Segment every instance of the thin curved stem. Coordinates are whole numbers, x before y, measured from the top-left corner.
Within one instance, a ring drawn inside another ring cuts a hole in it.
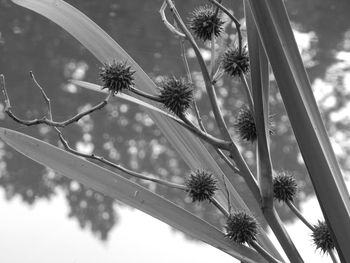
[[[32,71],[30,71],[30,76],[37,87],[39,88],[46,103],[48,108],[48,115],[50,120],[54,119],[52,117],[52,113],[51,102],[49,98],[46,94],[44,90],[37,81]]]
[[[40,119],[26,120],[22,119],[18,117],[12,112],[11,108],[10,100],[7,93],[5,83],[5,79],[2,74],[1,81],[2,83],[1,88],[3,93],[5,97],[5,105],[6,103],[5,111],[8,115],[10,117],[15,121],[19,123],[27,126],[31,126],[41,124],[45,124],[49,126],[56,127],[65,127],[72,123],[79,121],[83,117],[97,110],[101,109],[106,106],[109,100],[113,95],[111,91],[104,100],[87,110],[77,114],[69,119],[61,122],[57,122],[52,120],[51,114],[49,114],[49,119],[45,116]],[[39,88],[47,103],[49,103],[45,97],[46,95],[40,85],[36,81],[33,76],[31,72],[31,76]]]
[[[237,18],[234,17],[229,10],[219,3],[218,1],[214,0],[208,0],[222,10],[235,24],[236,29],[237,31],[239,43],[239,54],[242,54],[242,34],[240,29],[241,25]]]
[[[297,217],[312,231],[315,231],[315,227],[307,221],[303,215],[301,213],[294,205],[291,201],[287,201],[286,203],[288,206]]]
[[[254,111],[254,105],[252,93],[246,78],[244,74],[242,72],[240,75],[241,80],[243,84],[244,89],[247,99],[249,107],[253,115],[254,116],[255,116]]]
[[[339,262],[334,252],[334,250],[328,250],[328,252],[333,262],[334,263],[339,263]]]
[[[173,33],[178,36],[185,38],[186,36],[175,28],[172,24],[168,22],[167,17],[166,19],[165,11],[167,4],[166,0],[165,0],[162,5],[159,11],[161,16],[161,18],[166,27]]]
[[[260,205],[261,203],[261,196],[259,187],[257,182],[254,176],[251,171],[237,147],[234,143],[231,143],[230,148],[230,155],[235,162],[239,171],[239,173],[244,179],[249,188],[258,204]]]
[[[203,131],[197,127],[184,115],[178,117],[183,121],[178,123],[185,127],[196,135],[200,138],[211,144],[212,146],[227,150],[228,149],[231,142],[222,140],[215,137]]]
[[[217,81],[223,76],[224,72],[222,68],[221,63],[219,63],[218,67],[212,78],[212,84],[216,84]]]
[[[193,82],[186,54],[184,41],[183,37],[180,41],[181,52],[181,56],[186,70],[187,78],[190,83],[194,83]],[[197,120],[199,126],[202,131],[205,131],[205,129],[198,107],[195,99],[193,99],[193,105],[195,113]]]
[[[161,101],[159,97],[148,93],[140,90],[133,87],[130,87],[130,91],[140,96],[151,100],[157,102],[161,103]]]
[[[213,31],[211,39],[211,57],[209,69],[211,79],[212,77],[213,79],[214,74],[215,74],[214,70],[215,62],[215,39],[214,28]]]
[[[140,173],[135,172],[105,159],[105,158],[98,156],[94,154],[85,154],[75,150],[70,147],[68,143],[63,136],[61,132],[56,127],[56,132],[58,133],[60,140],[66,150],[67,151],[76,155],[79,156],[90,159],[96,160],[109,166],[117,169],[133,177],[138,178],[144,180],[151,181],[161,185],[169,187],[186,191],[187,188],[183,185],[178,184],[174,183],[152,177],[147,176]]]
[[[235,173],[239,174],[240,172],[240,171],[229,159],[220,149],[216,149],[216,150],[219,155],[225,162]]]
[[[230,214],[229,213],[215,198],[210,198],[210,202],[217,207],[224,216],[228,218]]]

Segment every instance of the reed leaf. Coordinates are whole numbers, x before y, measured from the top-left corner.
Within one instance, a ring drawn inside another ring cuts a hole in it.
[[[256,153],[257,165],[257,173],[259,186],[262,198],[262,206],[264,207],[269,206],[273,208],[273,196],[272,173],[272,166],[269,148],[269,77],[269,63],[266,55],[261,43],[253,18],[249,5],[246,0],[244,2],[244,7],[247,29],[248,47],[250,62],[252,98],[254,103],[254,116],[257,133],[257,149]],[[284,261],[279,255],[273,255],[278,259]],[[272,250],[269,252],[275,254]],[[283,239],[280,243],[283,244]]]
[[[65,2],[61,0],[12,0],[14,3],[34,11],[46,17],[60,26],[68,32],[79,41],[102,63],[109,62],[115,59],[126,61],[136,70],[135,77],[135,86],[139,89],[152,94],[156,93],[156,85],[142,69],[113,39],[91,20],[78,10]],[[191,170],[201,168],[211,170],[215,175],[221,189],[228,189],[230,200],[230,204],[236,209],[249,211],[249,209],[222,171],[200,140],[191,133],[179,125],[163,115],[156,112],[147,110],[147,112],[170,143],[188,165]],[[265,249],[277,251],[263,230],[258,238],[259,242]],[[222,205],[227,206],[227,196],[225,196],[225,191],[217,191],[217,198]]]
[[[254,105],[254,116],[257,133],[257,142],[258,176],[259,186],[262,196],[262,206],[272,206],[273,202],[272,173],[272,167],[269,146],[269,115],[268,111],[269,103],[268,104],[269,96],[269,66],[268,61],[257,32],[249,6],[245,5],[245,13],[247,28],[248,44],[249,56],[250,60],[251,78],[252,94]]]
[[[306,71],[302,62],[283,1],[279,0],[249,0],[257,29],[270,62],[286,109],[297,141],[304,160],[325,218],[336,242],[337,250],[342,262],[350,262],[350,251],[347,246],[350,239],[350,201],[348,192],[337,161],[319,112]]]
[[[174,116],[164,111],[159,108],[152,105],[142,100],[136,98],[127,94],[119,92],[113,96],[135,104],[140,106],[144,108],[161,114],[175,121],[179,120]],[[107,90],[103,89],[102,90],[102,86],[88,82],[84,81],[76,80],[70,80],[70,83],[93,91],[102,93],[107,94],[108,92]]]
[[[90,188],[138,209],[185,233],[205,242],[245,262],[265,262],[260,255],[252,249],[232,242],[225,237],[223,233],[211,225],[171,202],[137,184],[130,181],[119,174],[110,171],[86,160],[40,140],[12,130],[0,127],[0,138],[9,145],[26,156],[39,163],[56,171],[57,172]]]

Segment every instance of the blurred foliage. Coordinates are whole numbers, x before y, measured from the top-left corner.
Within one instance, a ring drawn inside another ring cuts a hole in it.
[[[6,76],[9,94],[16,113],[24,118],[42,117],[47,110],[39,92],[30,81],[28,71],[33,71],[51,99],[54,118],[60,120],[68,118],[81,109],[99,102],[103,96],[68,84],[68,78],[83,79],[94,83],[98,82],[98,69],[101,65],[88,51],[67,33],[41,16],[12,4],[9,0],[0,0],[0,72]],[[349,117],[341,117],[339,112],[346,110],[349,104],[350,89],[346,85],[346,74],[350,69],[350,65],[339,59],[337,53],[350,51],[350,18],[347,13],[350,7],[350,1],[287,0],[286,4],[295,28],[301,36],[310,37],[309,45],[301,49],[312,83],[322,83],[315,86],[315,95],[319,102],[329,132],[335,145],[341,166],[347,174],[350,170],[350,162],[347,158],[350,153],[350,142]],[[142,172],[148,172],[164,179],[182,183],[189,171],[185,163],[166,141],[149,117],[138,108],[123,101],[119,101],[63,130],[71,146],[87,152],[93,151],[129,168]],[[69,0],[68,2],[86,14],[112,36],[140,65],[153,78],[166,75],[180,76],[185,74],[180,55],[179,40],[171,35],[161,21],[158,11],[162,1]],[[22,197],[24,203],[31,205],[36,199],[52,197],[56,191],[64,191],[70,210],[69,217],[77,219],[82,228],[88,227],[100,240],[107,240],[109,230],[118,222],[117,207],[111,199],[59,176],[6,147],[0,143],[0,186],[4,189],[6,198],[10,199],[17,195]],[[285,112],[276,84],[272,81],[270,98],[271,113],[274,124],[274,134],[271,146],[274,169],[293,171],[300,185],[297,204],[313,191]],[[217,90],[228,124],[232,127],[239,108],[245,103],[239,81],[223,78]],[[176,190],[169,189],[146,182],[138,182],[146,187],[170,198],[175,202],[216,225],[222,224],[220,215],[209,205],[194,205],[188,197]],[[207,100],[198,66],[189,48],[189,61],[196,87],[196,97],[208,130],[216,135],[215,126],[207,105]],[[56,134],[46,127],[22,127],[0,113],[1,126],[12,128],[54,144],[58,142]],[[235,31],[231,23],[225,23],[227,35],[219,39],[223,47],[218,50],[219,55],[235,42]],[[204,2],[203,1],[175,1],[178,8],[184,19],[188,18],[190,10]],[[239,142],[248,163],[255,170],[255,144]],[[236,177],[237,188],[250,206],[252,198],[241,178]],[[223,1],[238,17],[243,18],[241,1]],[[293,218],[287,208],[279,207],[284,220]],[[229,171],[224,163],[219,159],[222,170]],[[209,47],[201,43],[204,52],[209,51]],[[218,158],[213,151],[214,158]]]

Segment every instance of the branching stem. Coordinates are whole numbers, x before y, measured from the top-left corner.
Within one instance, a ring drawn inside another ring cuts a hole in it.
[[[180,41],[181,52],[181,56],[183,60],[183,61],[186,71],[188,81],[193,84],[193,82],[189,66],[186,54],[184,39],[183,37]],[[205,128],[203,122],[195,99],[193,99],[193,105],[194,109],[198,124],[201,130],[205,132]]]
[[[243,84],[244,90],[247,98],[248,104],[253,116],[255,116],[254,111],[254,106],[253,99],[250,87],[244,74],[242,72],[240,75],[241,80]]]
[[[225,140],[231,140],[227,127],[220,109],[218,103],[215,90],[213,85],[207,68],[201,53],[193,37],[187,28],[180,16],[175,6],[171,0],[165,0],[169,6],[170,10],[173,14],[175,20],[180,28],[183,32],[190,43],[195,53],[202,72],[202,73],[206,88],[215,118],[221,134]]]
[[[297,217],[312,231],[315,231],[315,227],[307,221],[303,215],[301,213],[295,206],[291,201],[287,201],[286,203],[288,206]]]
[[[165,1],[164,1],[159,11],[163,22],[168,29],[173,33],[176,35],[181,37],[183,38],[187,37],[184,34],[179,31],[169,22],[168,21],[165,14],[165,10],[167,6],[167,2]]]
[[[46,103],[48,108],[48,114],[49,118],[52,122],[53,119],[52,114],[51,102],[49,98],[46,94],[44,90],[36,80],[36,79],[32,71],[30,71],[30,76],[37,87],[39,88]]]
[[[159,97],[148,93],[140,90],[133,87],[130,87],[130,91],[133,92],[133,93],[145,98],[149,99],[153,101],[161,103],[161,101]]]
[[[215,0],[208,0],[222,10],[234,23],[237,31],[238,36],[239,48],[239,54],[242,54],[242,34],[240,29],[241,25],[237,18],[236,18],[232,15],[230,11],[217,1]]]
[[[4,76],[1,77],[2,81],[1,89],[5,97],[5,105],[6,103],[5,111],[8,115],[10,117],[17,122],[24,125],[29,126],[44,124],[54,127],[65,127],[72,123],[79,121],[80,119],[89,114],[106,106],[109,100],[113,95],[111,91],[104,100],[91,108],[87,110],[77,114],[71,118],[67,120],[61,122],[57,122],[52,120],[51,106],[50,101],[41,87],[36,81],[34,77],[33,73],[30,74],[35,83],[39,88],[45,100],[48,105],[50,113],[48,118],[45,116],[40,119],[26,120],[22,119],[18,117],[12,112],[9,98],[6,89]]]
[[[56,127],[56,130],[59,136],[60,140],[64,147],[66,151],[85,158],[96,160],[111,167],[115,168],[133,177],[145,180],[154,182],[158,184],[172,188],[183,190],[185,191],[187,189],[185,186],[178,184],[173,183],[163,180],[148,176],[133,171],[107,160],[103,157],[93,154],[85,154],[75,150],[70,147],[67,141],[63,136],[61,132]]]
[[[229,213],[215,198],[210,198],[210,203],[211,203],[218,208],[223,215],[228,218],[230,214]]]

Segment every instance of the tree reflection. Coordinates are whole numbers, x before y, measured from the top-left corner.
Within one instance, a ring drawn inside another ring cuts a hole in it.
[[[63,177],[56,181],[64,189],[70,210],[68,217],[71,218],[76,218],[81,228],[87,228],[91,230],[93,234],[94,234],[102,240],[107,240],[108,234],[118,220],[118,218],[113,208],[114,201],[110,198],[85,187],[80,184],[71,181]]]
[[[27,72],[32,69],[51,99],[54,116],[59,120],[72,116],[80,108],[95,104],[103,96],[66,84],[68,78],[79,78],[96,83],[100,64],[76,41],[68,34],[41,16],[12,4],[9,0],[0,0],[0,73],[6,75],[9,91],[17,114],[26,118],[41,117],[47,110],[38,90],[34,89]],[[71,146],[84,147],[88,150],[92,147],[96,153],[139,172],[150,172],[162,178],[179,183],[183,182],[188,169],[185,163],[164,138],[150,119],[137,107],[118,100],[101,111],[64,130]],[[161,75],[184,75],[178,39],[174,39],[161,22],[158,11],[162,1],[145,1],[141,0],[125,1],[118,4],[112,0],[75,0],[67,1],[88,15],[122,45],[148,73],[155,78]],[[320,103],[330,97],[336,98],[334,103],[322,104],[321,108],[329,133],[339,141],[350,141],[350,134],[347,130],[349,120],[335,119],[334,114],[347,107],[350,90],[345,88],[344,72],[349,72],[349,66],[340,65],[333,52],[341,50],[349,51],[350,45],[345,45],[345,34],[350,27],[350,19],[347,14],[350,4],[347,0],[337,1],[286,1],[290,15],[298,30],[305,32],[314,32],[317,41],[311,45],[309,50],[312,61],[308,69],[312,82],[319,78],[334,88],[320,99]],[[69,217],[76,219],[82,228],[88,228],[102,240],[107,240],[109,232],[118,220],[113,200],[60,176],[55,175],[23,156],[5,147],[6,152],[2,159],[6,164],[1,171],[0,184],[9,200],[18,194],[26,204],[33,204],[36,199],[53,197],[56,191],[64,191],[70,210]],[[275,126],[275,134],[272,138],[271,151],[274,169],[293,171],[301,185],[298,203],[303,198],[313,193],[306,169],[300,160],[298,147],[291,129],[276,85],[272,82],[271,95],[271,112]],[[194,212],[215,225],[220,225],[220,217],[211,205],[194,206],[186,196],[176,190],[137,181],[146,187],[168,197],[178,204]],[[226,119],[231,127],[239,107],[243,105],[241,84],[224,80],[220,85],[217,92],[222,99]],[[2,126],[18,130],[56,145],[58,141],[57,135],[48,128],[39,127],[23,128],[1,115]],[[190,65],[197,89],[198,105],[206,113],[203,117],[209,131],[215,134],[213,121],[207,108],[207,102],[201,88],[202,84],[195,59],[189,58]],[[346,157],[350,155],[350,144],[342,144],[342,152],[338,154],[343,170],[350,171],[350,164]],[[177,6],[184,17],[202,1],[178,1]],[[255,149],[253,144],[241,144],[245,149],[244,154],[250,166],[255,167]],[[236,177],[236,184],[250,207],[254,202],[241,178]],[[241,1],[227,1],[227,6],[236,12],[238,17],[242,17]],[[234,32],[231,25],[226,25],[229,35],[221,40],[225,46],[233,43],[231,37]],[[292,219],[288,209],[280,208],[283,219]],[[223,162],[218,162],[224,171],[229,171]],[[212,150],[215,159],[217,154]]]
[[[3,171],[0,180],[0,185],[4,188],[6,199],[10,200],[17,195],[20,196],[23,201],[31,206],[37,199],[43,198],[48,199],[54,195],[54,186],[50,180],[44,172],[44,168],[36,163],[27,161],[27,158],[21,155],[15,155],[15,158],[12,158],[12,153],[7,155],[11,155],[4,158],[7,168],[7,172]],[[23,163],[26,163],[26,166],[22,166]]]

